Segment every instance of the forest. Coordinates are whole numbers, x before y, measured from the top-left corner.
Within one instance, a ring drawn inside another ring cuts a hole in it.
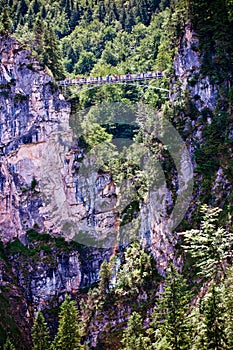
[[[122,152],[113,148],[111,156],[100,170],[104,173],[110,173],[115,185],[126,180],[134,185],[136,190],[130,204],[119,214],[121,225],[132,223],[132,229],[128,234],[132,236],[129,244],[115,249],[110,259],[103,260],[98,275],[98,280],[75,295],[66,292],[55,309],[47,307],[34,313],[30,331],[31,337],[30,348],[34,350],[93,350],[186,350],[233,350],[233,198],[232,194],[233,148],[233,0],[227,0],[160,0],[0,0],[0,33],[2,37],[11,36],[17,39],[22,47],[29,51],[32,58],[38,59],[46,71],[53,79],[54,89],[58,89],[57,81],[67,78],[100,77],[162,71],[162,78],[149,81],[152,89],[144,87],[112,85],[81,92],[71,86],[61,91],[71,106],[70,125],[77,137],[77,145],[83,152],[83,157],[104,142],[110,142],[116,136],[124,139],[125,135],[137,144],[142,144],[153,159],[160,160],[174,205],[177,195],[176,169],[167,149],[157,138],[153,116],[137,115],[137,129],[124,122],[106,125],[98,122],[99,104],[121,103],[131,110],[136,105],[151,108],[160,117],[166,117],[180,134],[185,143],[191,145],[194,168],[194,184],[192,200],[187,213],[176,229],[175,258],[168,259],[164,275],[158,272],[156,258],[135,233],[138,228],[139,212],[149,195],[151,170],[138,168],[133,160],[140,156],[136,149],[129,153],[124,147]],[[39,257],[41,250],[47,254],[56,247],[68,251],[85,249],[80,244],[42,234],[35,228],[26,232],[27,243],[26,247],[17,239],[0,246],[0,258],[10,264],[12,254],[26,260],[34,254]],[[199,72],[190,72],[185,89],[177,77],[174,64],[178,54],[182,56],[185,44],[184,34],[190,26],[198,39],[198,45],[190,47],[200,58]],[[20,342],[14,328],[10,329],[4,326],[6,316],[0,306],[3,321],[0,325],[0,344],[3,350],[17,350]],[[197,85],[207,77],[217,95],[214,109],[204,107]],[[223,168],[224,187],[217,193],[216,172]],[[0,304],[6,302],[3,287]],[[202,132],[200,138],[196,137],[197,130]],[[36,180],[30,190],[37,186]]]

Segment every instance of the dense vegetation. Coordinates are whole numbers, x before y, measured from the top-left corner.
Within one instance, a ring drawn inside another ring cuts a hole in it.
[[[185,279],[183,272],[170,263],[165,278],[159,277],[155,268],[155,263],[150,254],[140,247],[139,243],[135,242],[124,252],[124,261],[113,283],[114,272],[118,258],[113,256],[110,262],[104,261],[100,269],[98,286],[90,289],[87,295],[80,303],[80,308],[78,312],[74,302],[67,295],[61,306],[59,316],[59,324],[56,336],[51,340],[48,327],[42,313],[38,312],[32,329],[33,349],[38,350],[67,349],[71,350],[92,349],[153,350],[206,350],[210,349],[223,350],[233,349],[232,336],[233,298],[232,279],[233,273],[231,264],[233,251],[232,242],[233,235],[219,225],[219,219],[220,209],[213,209],[203,205],[202,210],[203,219],[199,230],[184,231],[184,248],[195,260],[194,266],[197,271],[197,278],[193,281]],[[90,340],[98,331],[96,347],[90,346]],[[127,307],[131,309],[131,315],[127,320],[127,312],[122,314]],[[121,313],[122,321],[115,327],[114,323]],[[155,295],[154,291],[160,285],[164,289]],[[6,345],[10,342],[8,338]]]
[[[179,91],[179,85],[174,78],[173,60],[178,49],[185,25],[189,23],[198,36],[199,45],[192,48],[200,55],[201,63],[200,75],[189,76],[189,84],[191,88],[208,75],[218,92],[218,100],[215,110],[204,109],[199,111],[194,103],[201,97],[191,98],[189,90],[181,91],[177,101],[167,101],[167,93],[139,88],[111,86],[78,95],[71,87],[66,92],[66,96],[72,103],[71,125],[79,138],[79,146],[86,151],[104,141],[111,141],[113,135],[127,134],[135,142],[144,144],[154,159],[162,159],[167,183],[175,194],[175,185],[172,178],[175,172],[165,148],[159,149],[156,137],[153,133],[153,119],[138,117],[137,122],[138,129],[133,131],[130,125],[103,126],[98,123],[99,109],[94,107],[104,101],[124,102],[131,108],[133,103],[142,102],[160,111],[170,119],[185,140],[189,140],[193,147],[197,181],[194,190],[194,198],[198,194],[199,201],[191,213],[191,219],[182,222],[179,230],[190,229],[181,233],[178,249],[184,259],[184,269],[178,268],[170,262],[165,278],[158,274],[153,257],[136,241],[119,257],[117,253],[109,262],[104,261],[100,271],[98,285],[91,288],[78,305],[67,297],[61,307],[56,336],[40,311],[37,315],[32,331],[33,349],[74,349],[177,350],[216,350],[233,349],[232,232],[232,194],[223,189],[219,197],[213,197],[212,190],[218,169],[222,167],[227,185],[232,186],[232,149],[232,126],[233,89],[232,82],[233,60],[233,0],[212,0],[210,4],[203,0],[161,0],[79,0],[46,1],[42,0],[1,0],[0,4],[1,22],[0,30],[3,35],[12,34],[37,57],[56,80],[69,76],[99,76],[141,72],[149,70],[163,70],[164,78],[150,84],[166,88],[172,83],[175,91]],[[149,174],[138,170],[132,160],[139,155],[133,153],[127,158],[123,152],[119,161],[110,161],[102,171],[111,170],[115,183],[124,176],[136,185],[137,190],[132,201],[122,214],[122,223],[136,221],[138,211],[148,189]],[[20,254],[22,266],[26,259],[39,259],[41,250],[48,259],[54,246],[65,250],[80,249],[77,245],[31,231],[27,235],[29,244],[26,248],[17,239],[1,250],[2,256]],[[192,134],[199,123],[203,123],[202,140],[193,139]],[[12,336],[5,341],[4,349],[14,349],[14,340]],[[90,111],[83,121],[81,111],[90,106]],[[96,335],[96,346],[91,348],[90,341]],[[208,205],[222,207],[212,209]]]

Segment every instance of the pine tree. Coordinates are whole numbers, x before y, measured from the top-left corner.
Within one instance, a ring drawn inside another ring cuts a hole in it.
[[[74,302],[66,295],[64,302],[62,303],[59,315],[59,323],[58,332],[54,340],[54,345],[57,350],[80,350],[83,348],[80,344],[81,334],[77,309]]]
[[[70,29],[73,31],[78,24],[79,21],[81,17],[81,11],[79,7],[79,6],[78,2],[76,6],[73,10],[70,18]]]
[[[3,347],[3,350],[16,350],[14,346],[11,342],[9,338],[10,337],[7,337],[6,342]]]
[[[131,32],[132,28],[135,24],[134,16],[131,8],[129,8],[127,12],[127,13],[125,21],[125,30],[129,33]]]
[[[110,285],[111,277],[113,273],[110,263],[108,263],[105,259],[101,266],[101,268],[99,272],[100,281],[99,286],[100,291],[102,294],[109,293],[109,289]]]
[[[86,25],[90,23],[91,23],[92,19],[93,21],[93,16],[92,16],[93,14],[90,6],[88,4],[88,6],[85,11],[83,18],[85,22]]]
[[[233,268],[231,267],[227,272],[227,276],[224,282],[223,297],[223,304],[225,308],[225,314],[224,312],[225,322],[225,327],[227,339],[227,343],[230,349],[233,349]]]
[[[35,15],[40,12],[40,4],[38,0],[34,0],[31,5],[34,13]]]
[[[224,332],[225,328],[224,320],[223,316],[225,312],[222,305],[221,294],[213,283],[210,290],[205,299],[203,305],[203,311],[204,321],[203,319],[204,327],[203,337],[204,341],[204,348],[207,350],[215,349],[216,350],[221,350],[226,349],[226,337]]]
[[[35,38],[33,47],[38,56],[41,60],[43,60],[44,44],[44,29],[46,25],[45,24],[41,19],[37,19],[34,25],[33,30]]]
[[[41,15],[42,19],[45,19],[46,18],[47,10],[46,12],[46,8],[43,4],[41,11]]]
[[[115,0],[112,4],[112,12],[113,12],[115,17],[118,22],[119,19],[119,14]]]
[[[127,295],[136,295],[145,292],[146,294],[147,287],[147,283],[151,283],[152,273],[152,260],[150,254],[145,251],[140,246],[139,242],[134,242],[126,251],[124,255],[125,259],[125,263],[123,264],[116,277],[116,282],[115,289],[116,293]]]
[[[87,300],[82,300],[80,304],[81,310],[82,319],[83,333],[84,336],[87,337],[90,335],[90,324],[93,317],[97,311],[97,310],[100,311],[103,305],[103,300],[102,302],[103,297],[101,298],[99,289],[95,288],[88,290]]]
[[[148,350],[152,349],[149,337],[145,336],[145,332],[143,328],[141,316],[136,312],[133,312],[128,321],[127,327],[125,331],[124,330],[122,339],[121,343],[123,344],[123,349],[126,350]]]
[[[1,30],[3,34],[9,34],[11,32],[12,28],[12,22],[9,15],[9,9],[5,6],[4,6],[1,18],[1,23],[2,21],[1,26],[2,26]]]
[[[51,343],[49,333],[48,327],[43,315],[42,312],[38,312],[32,329],[33,350],[50,350]]]
[[[169,350],[177,350],[190,349],[189,326],[186,316],[188,310],[190,299],[190,293],[187,289],[187,282],[172,264],[170,264],[164,285],[164,291],[160,294],[153,313],[153,320],[151,324],[155,331],[155,335],[156,341],[161,342],[161,340],[166,341],[169,345]],[[158,340],[158,333],[160,338]]]
[[[146,0],[139,0],[138,5],[138,10],[141,22],[146,25],[149,25],[150,19],[148,11],[148,5]]]
[[[64,7],[65,12],[70,20],[71,17],[72,11],[73,2],[69,1],[71,0],[66,0],[66,3]]]
[[[123,30],[125,27],[125,23],[127,15],[126,10],[124,5],[121,11],[119,20],[121,24]]]
[[[16,22],[19,23],[20,19],[21,18],[25,18],[26,15],[28,10],[28,6],[26,1],[25,0],[22,0],[18,1],[18,4],[16,12]],[[23,24],[25,23],[20,23]]]
[[[61,61],[62,61],[61,56],[61,51],[60,47],[59,42],[52,28],[50,27],[44,29],[43,44],[44,45],[43,49],[42,62],[51,70],[53,74],[56,79],[63,79],[64,77],[64,73]]]
[[[204,277],[218,279],[220,276],[225,274],[227,260],[232,258],[233,251],[232,246],[233,234],[227,231],[222,227],[218,227],[218,219],[219,215],[222,210],[218,208],[210,208],[206,205],[201,206],[201,213],[203,214],[203,218],[200,229],[187,231],[181,234],[184,238],[184,244],[183,246],[186,251],[190,252],[193,257],[197,259],[197,265],[201,271],[197,273]]]

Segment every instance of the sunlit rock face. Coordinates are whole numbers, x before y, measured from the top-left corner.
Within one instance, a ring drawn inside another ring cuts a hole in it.
[[[214,167],[209,168],[212,178],[207,187],[205,181],[205,175],[200,172],[195,172],[201,160],[197,161],[196,152],[200,149],[206,149],[208,152],[209,142],[211,144],[214,140],[221,145],[218,136],[210,135],[209,131],[213,125],[216,129],[216,134],[219,134],[216,125],[219,122],[219,130],[225,130],[226,144],[229,142],[226,153],[231,153],[232,149],[230,145],[233,133],[233,126],[232,121],[227,119],[227,115],[231,113],[226,97],[228,93],[230,83],[228,71],[222,74],[221,81],[217,82],[211,74],[211,70],[207,73],[203,73],[203,60],[205,53],[201,51],[200,36],[193,29],[192,22],[186,24],[184,33],[181,38],[177,54],[174,61],[174,75],[171,86],[171,99],[176,107],[183,100],[189,103],[189,108],[177,115],[174,119],[174,124],[178,126],[182,124],[182,133],[192,159],[194,170],[194,175],[195,189],[186,218],[191,222],[192,214],[203,197],[205,198],[205,192],[210,191],[212,196],[208,203],[213,206],[226,207],[226,201],[229,197],[229,208],[232,204],[231,196],[232,190],[232,184],[231,167],[229,159],[225,160],[225,154],[222,154],[216,149],[217,154],[219,154],[219,165]],[[215,157],[214,151],[212,149],[208,156],[202,160],[202,164]],[[210,58],[214,61],[217,59],[217,53],[213,51]]]
[[[1,215],[0,219],[1,231],[1,238],[5,242],[17,237],[25,243],[25,232],[35,226],[53,235],[63,235],[68,239],[72,239],[77,231],[90,231],[90,227],[95,227],[96,234],[108,235],[109,227],[114,228],[115,222],[115,215],[113,211],[115,201],[115,188],[109,175],[99,175],[93,172],[79,176],[76,172],[80,150],[72,146],[73,133],[69,126],[70,106],[45,70],[31,55],[29,51],[22,49],[14,39],[5,37],[1,39],[0,48],[1,61],[0,68],[0,148],[1,152],[0,175],[0,205]],[[105,207],[103,211],[103,202]]]
[[[188,24],[185,29],[185,32],[182,38],[178,53],[174,62],[175,74],[181,84],[181,90],[184,91],[187,89],[192,97],[197,96],[193,101],[198,109],[200,111],[206,108],[210,109],[212,111],[216,108],[216,104],[218,96],[218,87],[210,83],[210,77],[202,75],[200,70],[201,68],[202,54],[199,49],[199,41],[198,36],[192,29],[190,24]],[[176,96],[174,94],[173,99],[175,100]]]
[[[1,149],[0,180],[1,185],[0,204],[1,216],[0,220],[2,241],[8,241],[15,237],[23,238],[26,230],[36,224],[43,227],[43,219],[39,213],[39,208],[42,204],[42,199],[39,194],[39,189],[37,185],[41,177],[41,157],[48,141],[50,134],[59,128],[67,128],[68,124],[70,108],[57,88],[53,84],[52,79],[38,63],[35,59],[30,56],[30,52],[22,49],[14,39],[2,37],[0,44],[0,55],[1,59],[0,68],[0,145]]]

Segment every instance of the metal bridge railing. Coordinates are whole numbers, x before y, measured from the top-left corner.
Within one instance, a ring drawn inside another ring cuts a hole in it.
[[[61,86],[78,86],[82,87],[84,85],[97,85],[99,86],[107,84],[128,83],[128,82],[145,81],[147,80],[163,78],[163,74],[159,71],[160,72],[155,72],[141,73],[133,74],[119,75],[117,76],[113,75],[102,77],[95,77],[71,79],[66,79],[59,81],[58,80],[58,85]]]

